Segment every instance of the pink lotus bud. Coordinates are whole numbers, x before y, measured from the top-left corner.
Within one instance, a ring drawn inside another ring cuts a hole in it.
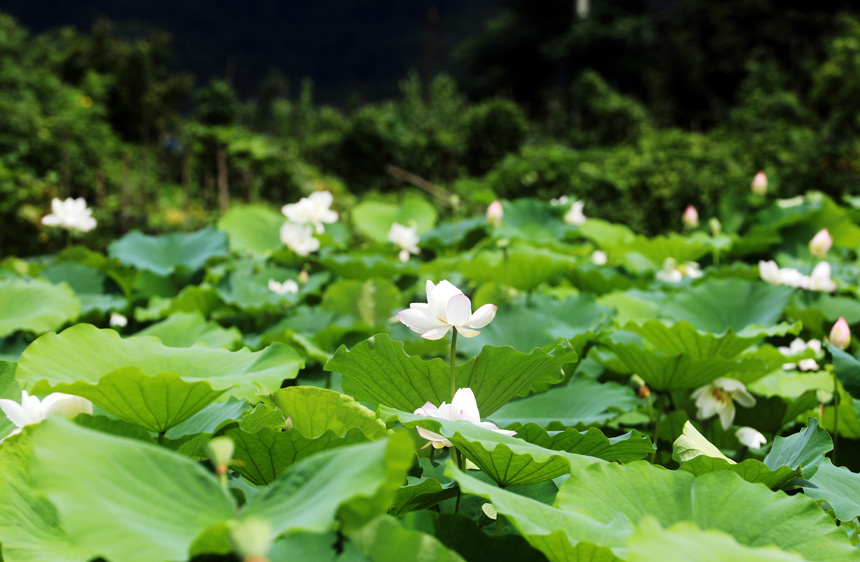
[[[759,171],[755,176],[752,182],[751,187],[752,191],[755,195],[762,196],[766,195],[768,182],[765,174],[763,171]]]
[[[834,325],[830,333],[830,340],[831,344],[843,350],[847,348],[850,343],[851,335],[849,326],[843,317],[840,317]]]
[[[298,277],[298,281],[300,285],[306,285],[308,282],[309,278],[309,274],[307,270],[303,269],[299,274]]]
[[[289,430],[293,428],[293,424],[291,416],[287,416],[286,420],[285,421],[285,430]]]
[[[498,200],[494,200],[488,207],[486,213],[486,219],[488,224],[493,227],[497,227],[502,224],[503,216],[503,208],[501,202]]]
[[[699,224],[699,218],[698,213],[694,206],[688,205],[682,217],[682,221],[686,228],[691,229],[696,228]]]
[[[811,240],[809,243],[809,249],[811,254],[815,257],[820,258],[824,258],[833,244],[833,240],[828,230],[824,228],[817,233]]]

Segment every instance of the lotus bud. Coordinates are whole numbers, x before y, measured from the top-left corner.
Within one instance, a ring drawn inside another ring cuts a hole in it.
[[[499,200],[495,200],[487,207],[486,216],[487,224],[493,227],[499,227],[502,223],[504,213],[502,205]]]
[[[767,177],[763,171],[759,171],[755,176],[752,182],[751,186],[752,192],[756,195],[760,196],[764,196],[767,192],[767,188],[768,184]]]
[[[741,427],[736,432],[736,436],[739,442],[750,449],[755,450],[760,449],[762,445],[766,444],[767,440],[760,432],[750,427]]]
[[[299,273],[298,278],[298,283],[303,286],[307,284],[309,279],[309,275],[308,270],[304,269]]]
[[[710,219],[708,223],[712,236],[716,236],[720,234],[722,229],[722,223],[715,217]]]
[[[228,526],[230,539],[239,558],[245,562],[269,562],[268,554],[272,544],[272,525],[265,519],[251,517],[246,519],[229,521]]]
[[[220,477],[226,476],[229,466],[232,461],[232,457],[235,447],[234,443],[230,437],[219,437],[209,441],[208,447],[210,458],[215,466],[216,470],[216,475]]]
[[[291,417],[292,416],[287,416],[286,420],[285,421],[285,430],[289,430],[293,428],[293,423]]]
[[[699,226],[699,218],[698,213],[694,206],[688,205],[682,217],[682,221],[684,225],[687,229],[693,229]]]
[[[839,349],[844,350],[849,346],[851,337],[850,329],[844,317],[840,317],[834,325],[830,333],[830,343]]]
[[[592,255],[592,260],[595,265],[601,266],[605,265],[608,261],[608,257],[606,253],[600,250],[595,250]]]
[[[824,258],[833,244],[833,240],[827,228],[825,228],[816,233],[809,243],[809,250],[812,255],[817,258]]]

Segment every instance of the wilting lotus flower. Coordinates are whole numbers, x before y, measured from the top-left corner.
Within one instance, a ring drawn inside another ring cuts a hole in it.
[[[20,433],[22,428],[27,425],[37,424],[54,414],[60,414],[69,418],[73,417],[80,413],[92,414],[92,403],[86,399],[76,396],[60,393],[51,394],[41,401],[37,397],[29,395],[26,391],[22,391],[21,404],[9,399],[0,399],[0,408],[6,416],[17,428],[10,435]]]
[[[400,321],[423,338],[431,340],[441,339],[452,329],[466,337],[473,337],[481,333],[477,330],[484,327],[494,318],[497,308],[494,304],[485,304],[473,313],[471,311],[471,300],[456,287],[445,279],[437,285],[428,280],[426,284],[427,303],[411,303],[409,309],[398,312]]]
[[[815,339],[805,342],[800,338],[795,338],[791,343],[789,347],[778,347],[780,353],[786,356],[792,356],[802,353],[809,348],[817,354],[821,352],[821,342]],[[790,363],[783,364],[782,367],[785,370],[793,370],[798,367],[801,371],[815,371],[819,370],[819,366],[814,358],[808,358],[799,361],[798,364]]]
[[[740,427],[736,432],[736,436],[739,442],[750,449],[757,450],[761,448],[761,446],[767,443],[767,441],[763,434],[753,428],[744,426],[746,427]]]
[[[824,228],[817,233],[810,241],[809,246],[810,253],[815,257],[820,258],[824,258],[833,244],[833,239],[830,235],[828,229]]]
[[[763,171],[759,171],[755,176],[752,182],[751,187],[752,191],[755,195],[762,196],[766,195],[767,191],[768,183],[766,175]]]
[[[54,198],[51,203],[52,213],[42,218],[42,224],[49,226],[58,226],[65,229],[87,232],[95,228],[97,224],[96,219],[92,217],[92,210],[87,207],[86,202],[84,198],[69,198],[65,200]]]
[[[701,387],[691,394],[691,398],[696,401],[697,410],[697,419],[703,420],[718,414],[723,428],[727,430],[732,424],[735,414],[734,401],[746,408],[755,406],[756,402],[755,398],[747,392],[743,383],[734,379],[721,377],[715,380],[712,384]]]
[[[493,227],[498,227],[502,224],[504,212],[501,202],[499,200],[495,200],[487,207],[486,216],[487,224]]]
[[[473,391],[469,388],[459,388],[455,394],[450,405],[444,402],[438,408],[428,401],[422,407],[415,410],[415,415],[455,421],[463,420],[498,433],[511,436],[517,432],[502,429],[490,422],[481,422],[479,412]],[[434,448],[439,449],[452,446],[451,442],[443,436],[418,426],[418,433],[430,442]]]
[[[289,294],[293,294],[298,292],[298,285],[296,281],[290,279],[286,280],[282,283],[280,283],[273,279],[269,279],[268,284],[269,290],[279,295],[283,296]]]
[[[592,255],[592,262],[596,265],[602,266],[606,264],[608,260],[607,254],[600,250],[595,250]]]
[[[293,224],[288,222],[283,225],[280,231],[280,235],[281,241],[297,254],[302,256],[306,256],[320,248],[320,241],[313,236],[313,228],[309,225],[301,225]]]
[[[411,253],[415,255],[420,253],[418,246],[419,238],[417,234],[417,226],[405,226],[395,222],[391,227],[388,234],[388,240],[402,249],[401,250],[398,257],[401,262],[407,262]]]
[[[844,351],[849,346],[851,337],[850,327],[845,320],[844,317],[840,317],[834,325],[830,333],[830,337],[829,337],[831,344]]]
[[[587,220],[583,212],[585,201],[575,201],[563,217],[564,222],[576,226],[582,225]]]
[[[836,290],[837,286],[835,282],[831,278],[831,265],[827,262],[821,262],[815,266],[809,278],[808,285],[809,290],[817,291],[832,292]]]
[[[332,194],[328,191],[315,191],[305,198],[302,198],[298,203],[286,205],[282,207],[282,213],[287,217],[290,222],[298,224],[310,224],[314,226],[317,234],[324,232],[323,223],[335,223],[338,219],[338,213],[330,209],[333,199]]]
[[[693,229],[699,226],[699,216],[697,211],[694,206],[688,205],[682,217],[682,221],[685,227],[689,229]]]

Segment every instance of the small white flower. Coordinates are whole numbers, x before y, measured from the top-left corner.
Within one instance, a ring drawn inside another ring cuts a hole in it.
[[[289,221],[298,224],[310,224],[314,226],[317,234],[324,233],[323,223],[335,223],[338,219],[338,213],[330,209],[333,201],[333,195],[328,191],[315,191],[305,198],[302,198],[298,203],[288,204],[282,207],[282,213],[287,217]]]
[[[109,324],[111,327],[120,328],[126,327],[128,323],[127,317],[117,312],[113,312],[110,317]]]
[[[567,195],[563,195],[558,198],[552,198],[549,203],[553,206],[558,206],[567,204],[569,200],[569,198]]]
[[[280,234],[281,241],[293,251],[300,256],[308,256],[309,254],[318,250],[320,246],[320,241],[313,236],[313,228],[309,225],[301,225],[293,224],[288,222],[281,227]]]
[[[417,234],[417,225],[411,226],[405,226],[395,222],[391,227],[388,234],[388,240],[402,249],[399,254],[399,260],[402,262],[407,262],[410,254],[418,255],[421,252],[417,245],[419,241],[419,237]]]
[[[793,356],[805,352],[808,348],[818,354],[821,352],[821,342],[815,339],[805,342],[800,338],[795,338],[788,347],[778,347],[779,352],[786,356]],[[790,363],[786,363],[782,365],[783,370],[793,370],[798,368],[802,371],[815,371],[819,370],[819,366],[814,358],[808,358],[799,361],[798,364]]]
[[[92,210],[87,207],[86,202],[84,198],[69,198],[65,200],[54,198],[51,203],[52,213],[42,218],[42,224],[49,226],[58,226],[67,230],[74,230],[84,232],[88,232],[96,227],[97,223],[96,219],[92,217]]]
[[[607,264],[608,258],[606,253],[600,250],[595,250],[592,255],[592,260],[595,265],[602,266]]]
[[[270,291],[282,296],[284,295],[298,293],[298,285],[296,281],[289,279],[285,280],[282,284],[273,279],[268,279],[268,287]]]
[[[758,431],[753,428],[744,426],[739,428],[736,432],[736,436],[739,442],[750,449],[757,450],[761,448],[761,446],[767,443],[766,438]]]
[[[585,201],[575,201],[563,217],[564,222],[576,226],[582,225],[587,220],[583,212]]]
[[[469,388],[459,388],[455,394],[450,405],[443,401],[438,408],[428,401],[422,407],[415,410],[414,415],[424,416],[454,421],[462,420],[504,435],[516,435],[515,431],[501,429],[491,422],[481,422],[479,412],[473,391]],[[434,448],[439,449],[453,446],[449,440],[440,434],[418,427],[418,433],[430,442]]]
[[[24,426],[37,424],[54,414],[59,414],[69,418],[73,417],[80,413],[92,414],[92,403],[86,399],[76,396],[60,393],[51,394],[41,401],[37,397],[29,395],[26,391],[22,391],[21,404],[9,399],[0,399],[0,408],[6,416],[17,428],[10,435],[18,434]]]
[[[685,276],[694,279],[702,277],[703,274],[696,262],[686,262],[678,265],[673,258],[666,258],[663,265],[663,269],[656,274],[657,279],[665,282],[674,283],[680,283]]]
[[[734,379],[721,377],[715,380],[712,384],[701,387],[691,394],[691,398],[696,401],[697,410],[697,419],[703,420],[718,414],[723,428],[727,430],[732,424],[735,414],[735,402],[744,407],[750,408],[756,405],[756,399],[748,393],[743,383]]]
[[[411,303],[410,309],[399,311],[398,316],[400,321],[423,338],[431,340],[438,340],[445,336],[450,330],[455,329],[465,337],[473,337],[481,333],[477,330],[487,325],[495,316],[498,307],[492,304],[485,304],[473,313],[471,311],[471,300],[456,287],[445,279],[437,285],[428,280],[426,284],[427,303]]]
[[[831,265],[827,262],[821,262],[815,266],[809,278],[808,286],[809,290],[828,292],[832,292],[836,290],[837,286],[835,282],[831,279]]]

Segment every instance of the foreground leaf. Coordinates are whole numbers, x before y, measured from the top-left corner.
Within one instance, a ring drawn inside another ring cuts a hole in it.
[[[40,334],[55,330],[78,317],[81,311],[81,302],[67,284],[54,285],[43,281],[6,278],[0,280],[0,338],[22,331]]]

